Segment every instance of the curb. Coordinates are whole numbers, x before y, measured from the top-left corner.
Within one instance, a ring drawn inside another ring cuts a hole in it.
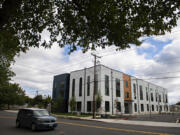
[[[93,121],[91,120],[93,119],[89,118],[84,117],[86,118],[81,117],[67,116],[60,115],[52,114],[51,115],[56,117],[59,118],[67,119],[74,120],[86,120]]]

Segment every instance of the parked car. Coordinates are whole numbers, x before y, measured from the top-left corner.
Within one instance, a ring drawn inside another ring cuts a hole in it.
[[[25,109],[20,109],[17,115],[16,123],[16,127],[18,128],[22,127],[26,127],[31,128],[32,132],[33,131],[40,129],[53,129],[58,126],[57,125],[56,118],[52,116],[51,117],[47,110],[43,109],[33,108],[27,108]]]

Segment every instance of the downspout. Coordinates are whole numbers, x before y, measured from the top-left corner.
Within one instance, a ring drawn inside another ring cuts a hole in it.
[[[84,68],[84,112],[85,114],[85,106],[86,102],[85,101],[86,101],[85,96],[86,98],[86,68]]]
[[[114,109],[113,111],[114,107],[113,96],[113,73],[111,68],[111,86],[112,98],[112,116],[114,113]]]

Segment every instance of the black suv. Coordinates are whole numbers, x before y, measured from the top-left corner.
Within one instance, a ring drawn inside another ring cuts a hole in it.
[[[28,127],[32,129],[32,131],[34,131],[38,129],[53,129],[58,126],[57,125],[56,118],[52,116],[49,115],[48,111],[44,109],[31,108],[28,108],[24,109],[20,109],[17,115],[16,124],[16,126],[17,128],[22,127]]]

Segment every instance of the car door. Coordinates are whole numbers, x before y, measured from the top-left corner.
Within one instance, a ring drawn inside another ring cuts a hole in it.
[[[27,127],[31,127],[33,117],[33,113],[32,110],[28,110],[26,116],[26,125]]]

